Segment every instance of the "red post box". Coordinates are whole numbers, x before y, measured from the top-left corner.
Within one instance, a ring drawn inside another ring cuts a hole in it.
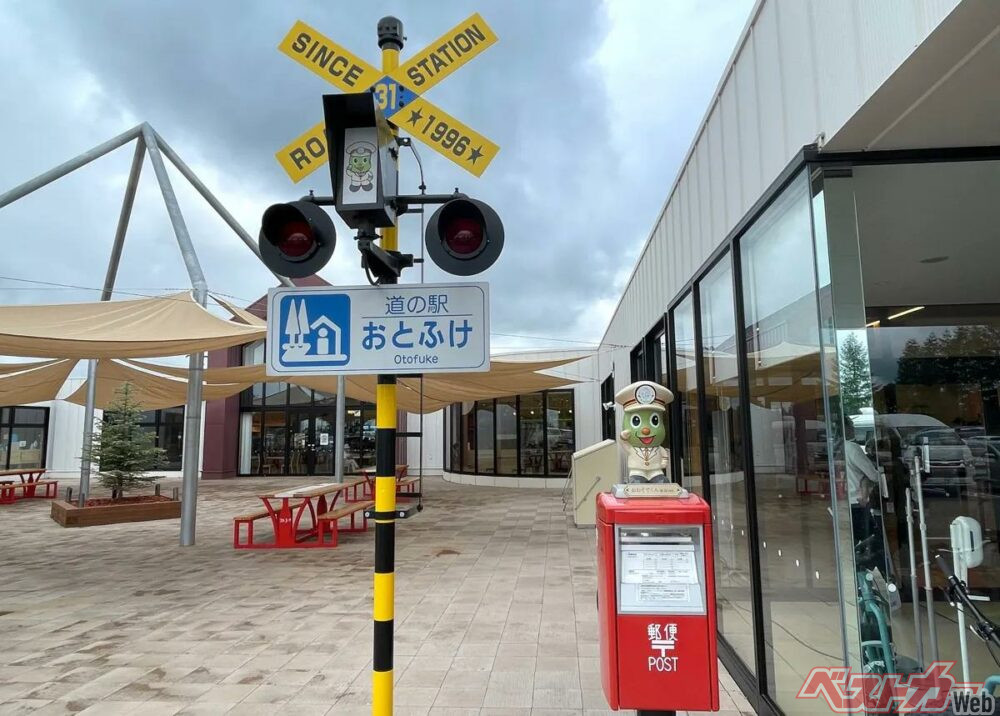
[[[674,485],[616,485],[613,493],[601,493],[597,499],[598,599],[602,687],[611,708],[661,712],[679,710],[714,711],[719,710],[713,553],[710,508],[704,500],[691,493],[681,497],[628,496],[658,494]]]

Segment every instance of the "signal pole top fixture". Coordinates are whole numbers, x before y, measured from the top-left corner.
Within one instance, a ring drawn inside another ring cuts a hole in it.
[[[403,48],[403,44],[406,38],[403,34],[403,26],[402,21],[395,17],[391,16],[386,16],[379,20],[377,25],[378,39],[378,44],[381,49],[394,49],[398,51]]]

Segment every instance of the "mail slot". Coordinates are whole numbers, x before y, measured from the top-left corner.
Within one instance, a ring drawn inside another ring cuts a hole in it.
[[[597,497],[598,599],[602,685],[610,707],[615,710],[664,711],[686,710],[715,711],[719,709],[714,578],[710,506],[693,493],[678,497],[626,496],[625,489],[634,488],[636,494],[649,493],[655,486],[616,486],[619,496],[604,492]]]

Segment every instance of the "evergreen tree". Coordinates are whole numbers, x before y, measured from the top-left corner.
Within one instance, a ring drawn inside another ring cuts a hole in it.
[[[843,409],[846,416],[861,414],[861,408],[871,407],[871,388],[869,376],[869,361],[866,348],[855,334],[851,333],[841,345],[839,366],[841,390]]]
[[[131,489],[156,481],[160,477],[146,474],[161,465],[164,450],[155,447],[155,435],[140,426],[142,407],[132,396],[133,389],[129,383],[123,383],[116,391],[115,399],[104,412],[104,421],[96,426],[91,448],[85,452],[104,487],[110,489],[114,498],[121,497],[126,489]]]

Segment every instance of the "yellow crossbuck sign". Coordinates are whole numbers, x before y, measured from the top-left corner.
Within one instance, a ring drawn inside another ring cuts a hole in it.
[[[499,146],[426,100],[420,94],[434,86],[496,42],[498,38],[477,12],[444,34],[395,70],[385,74],[301,21],[297,21],[279,45],[279,50],[344,92],[372,91],[387,119],[474,175],[479,177],[499,151]],[[297,183],[328,160],[324,124],[320,122],[278,151],[275,156],[291,179]]]

